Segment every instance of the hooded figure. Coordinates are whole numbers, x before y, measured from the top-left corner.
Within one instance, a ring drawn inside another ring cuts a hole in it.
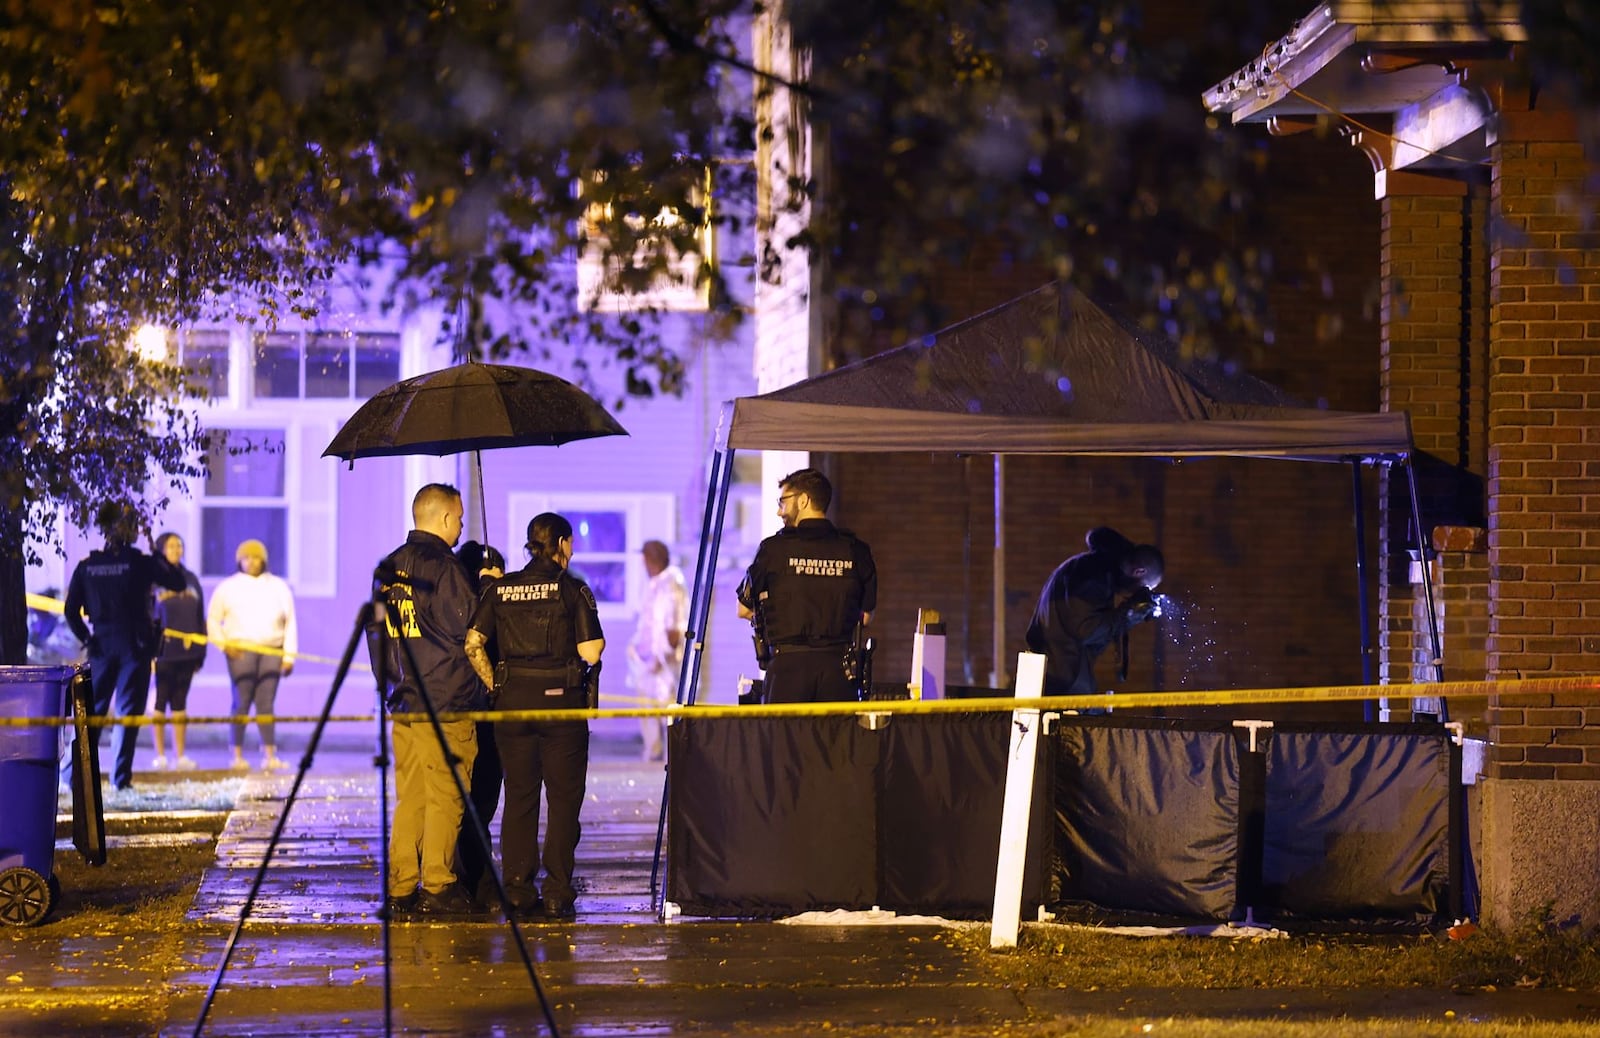
[[[1152,545],[1138,545],[1110,527],[1098,527],[1086,534],[1086,551],[1068,558],[1053,572],[1043,588],[1025,638],[1030,651],[1046,656],[1044,694],[1094,694],[1097,690],[1093,664],[1106,647],[1132,627],[1157,614],[1152,593],[1164,574],[1163,554]]]

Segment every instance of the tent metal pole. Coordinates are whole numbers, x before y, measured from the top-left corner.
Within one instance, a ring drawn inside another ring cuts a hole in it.
[[[1360,457],[1351,457],[1353,505],[1360,628],[1362,683],[1368,685],[1373,684],[1373,654],[1369,600],[1369,577],[1365,547],[1365,509]],[[1375,706],[1372,700],[1364,700],[1363,705],[1364,720],[1369,723],[1375,720]]]
[[[701,659],[704,653],[710,605],[728,494],[730,490],[734,450],[714,449],[712,453],[706,503],[703,515],[702,530],[689,612],[689,628],[686,632],[686,650],[681,665],[677,702],[691,706],[696,700]]]
[[[1416,531],[1422,579],[1426,603],[1430,641],[1430,657],[1435,681],[1443,682],[1442,647],[1432,582],[1431,561],[1433,554],[1431,540],[1423,526],[1414,465],[1408,454],[1404,460],[1408,484],[1413,524]],[[1444,699],[1440,697],[1440,721],[1448,720]]]
[[[688,628],[685,633],[685,652],[681,665],[676,702],[690,706],[695,699],[708,622],[709,610],[727,498],[730,489],[734,450],[713,448],[709,464],[710,473],[694,580],[689,606]],[[669,766],[663,773],[663,783],[650,884],[652,903],[660,915],[664,915],[666,904],[663,853],[670,792],[671,771]]]
[[[1005,456],[998,453],[994,455],[994,533],[992,611],[992,666],[989,683],[991,688],[1005,688],[1010,681],[1005,667],[1006,651],[1005,635],[1006,627],[1006,555],[1004,529],[1005,509]]]

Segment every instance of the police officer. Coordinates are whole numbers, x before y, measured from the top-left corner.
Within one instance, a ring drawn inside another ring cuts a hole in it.
[[[469,798],[486,832],[498,809],[504,774],[491,721],[475,722],[477,752],[471,774]],[[490,861],[477,834],[464,824],[459,838],[457,854],[457,871],[463,890],[481,904],[494,898],[493,884],[482,883]],[[499,549],[470,539],[457,549],[456,555],[472,579],[479,598],[485,588],[504,576],[505,562]],[[474,704],[474,710],[488,710],[490,705],[487,695]],[[487,648],[492,659],[496,653],[492,644]]]
[[[1086,534],[1086,551],[1070,557],[1057,567],[1043,588],[1025,638],[1030,651],[1046,655],[1044,694],[1093,694],[1096,690],[1094,665],[1101,652],[1132,627],[1158,614],[1151,592],[1160,584],[1164,571],[1164,557],[1155,546],[1135,544],[1113,528],[1099,527]]]
[[[397,713],[424,713],[423,689],[437,712],[463,712],[473,709],[482,691],[463,650],[468,624],[477,601],[475,583],[451,550],[461,535],[463,507],[459,491],[445,484],[430,484],[418,490],[412,505],[413,525],[405,543],[386,558],[379,568],[381,589],[389,604],[386,703]],[[464,808],[452,763],[464,784],[476,757],[475,725],[471,720],[441,721],[444,746],[429,721],[393,721],[392,738],[396,770],[396,806],[391,836],[387,910],[393,915],[416,910],[426,915],[470,914],[476,907],[457,881],[454,864]],[[409,648],[415,671],[401,646],[401,638]]]
[[[877,576],[869,545],[824,518],[832,496],[831,484],[821,472],[808,468],[786,475],[779,484],[778,514],[785,528],[763,541],[738,590],[739,616],[759,622],[773,653],[764,680],[766,702],[781,703],[845,701],[857,699],[856,680],[846,673],[845,658],[858,624],[866,625],[876,604]]]
[[[144,715],[147,704],[153,661],[162,638],[154,620],[152,590],[155,585],[175,592],[186,590],[184,572],[163,557],[146,554],[131,546],[139,534],[139,517],[130,505],[107,501],[97,510],[96,521],[105,537],[105,548],[94,551],[73,570],[64,605],[64,615],[75,636],[87,646],[93,689],[92,715],[104,717],[113,706],[118,717]],[[111,778],[116,790],[130,790],[138,728],[118,727],[112,737],[115,759]],[[103,728],[95,728],[94,736],[97,750]]]
[[[487,587],[467,633],[466,652],[476,672],[494,689],[495,709],[510,711],[586,707],[605,644],[595,599],[589,586],[566,571],[573,554],[571,522],[556,513],[540,513],[527,527],[528,565]],[[580,830],[579,815],[585,793],[589,738],[587,721],[497,721],[495,735],[504,768],[505,802],[501,828],[501,849],[507,891],[518,914],[568,920],[575,915],[573,873]],[[545,874],[542,900],[535,882],[540,863],[538,832],[541,783],[550,809],[542,858]],[[486,648],[495,644],[499,659],[492,662]]]

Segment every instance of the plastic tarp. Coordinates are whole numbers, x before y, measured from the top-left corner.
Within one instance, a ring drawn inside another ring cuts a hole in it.
[[[1446,914],[1451,878],[1449,797],[1453,794],[1448,733],[1432,727],[1429,731],[1273,731],[1266,748],[1266,791],[1261,906],[1264,918],[1344,921],[1428,919]]]
[[[668,796],[668,898],[687,914],[711,916],[777,916],[817,910],[881,908],[903,913],[931,912],[954,917],[986,918],[992,910],[1010,728],[1010,715],[932,715],[894,718],[887,726],[871,731],[853,717],[680,719],[668,731],[672,765]],[[1049,810],[1042,796],[1034,845],[1042,862]],[[1042,865],[1030,870],[1024,900],[1041,903]]]
[[[1226,725],[1184,726],[1157,721],[1145,726],[1136,721],[1063,717],[1056,726],[1057,760],[1055,772],[1056,864],[1049,887],[1054,901],[1113,911],[1184,919],[1227,921],[1236,904],[1239,821],[1239,757],[1236,734]]]
[[[1225,364],[1182,356],[1176,344],[1142,331],[1066,285],[1054,283],[918,341],[760,396],[740,398],[726,404],[717,440],[725,448],[851,452],[921,451],[971,453],[1282,457],[1312,459],[1401,455],[1413,447],[1406,413],[1354,413],[1304,407],[1276,387]]]

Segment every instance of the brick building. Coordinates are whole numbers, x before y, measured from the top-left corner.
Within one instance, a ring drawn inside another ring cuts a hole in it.
[[[1336,114],[1345,138],[1370,159],[1381,214],[1383,406],[1410,411],[1418,448],[1431,457],[1431,472],[1419,487],[1434,547],[1445,677],[1466,680],[1550,679],[1544,690],[1489,694],[1487,718],[1493,749],[1483,795],[1484,917],[1508,926],[1552,905],[1556,918],[1600,922],[1600,838],[1600,695],[1571,679],[1593,671],[1592,652],[1600,646],[1600,521],[1593,507],[1600,489],[1600,423],[1594,407],[1600,384],[1600,236],[1595,232],[1596,166],[1585,150],[1574,111],[1552,92],[1535,90],[1515,45],[1527,39],[1514,5],[1488,13],[1443,5],[1328,4],[1312,12],[1250,64],[1206,93],[1206,106],[1238,123],[1263,123],[1285,141]],[[1404,565],[1388,565],[1381,593],[1384,665],[1391,679],[1415,674],[1422,607]],[[1404,535],[1402,487],[1385,486],[1384,557],[1397,563],[1396,538]]]

